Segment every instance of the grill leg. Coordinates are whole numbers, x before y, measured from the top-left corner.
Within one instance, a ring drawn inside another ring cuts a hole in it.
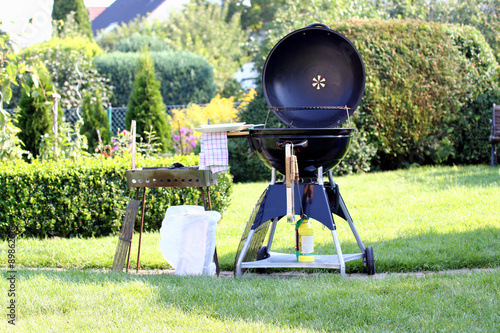
[[[345,269],[345,263],[342,252],[339,239],[335,227],[332,231],[332,235],[338,258],[341,272],[341,276],[344,280],[346,276]]]
[[[132,232],[130,240],[130,245],[129,247],[127,261],[126,270],[127,274],[129,272],[129,268],[131,252],[132,243],[133,233],[134,231],[132,227]],[[137,187],[135,195],[135,200],[138,200],[139,191],[139,187],[138,189]],[[144,206],[142,206],[141,210],[145,209],[144,208]]]
[[[254,233],[255,235],[255,231],[253,228],[249,233],[247,237],[243,247],[238,258],[235,269],[235,273],[236,277],[241,277],[241,265],[245,257],[252,240]]]
[[[144,222],[145,212],[145,203],[146,191],[146,187],[144,187],[142,202],[141,222],[140,229],[139,239],[138,246],[138,251],[137,262],[136,273],[138,273],[140,264],[141,245],[142,241],[143,226]]]
[[[362,252],[364,253],[365,249],[365,247],[362,241],[351,217],[341,196],[339,194],[340,202],[340,208],[342,211],[345,217],[346,221],[347,221],[354,236],[361,251]]]
[[[274,236],[278,220],[279,220],[279,217],[277,217],[273,219],[272,225],[268,240],[267,247],[267,252],[269,253],[271,250],[272,243]]]

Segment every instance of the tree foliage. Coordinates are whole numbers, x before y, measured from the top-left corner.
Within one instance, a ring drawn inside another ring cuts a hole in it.
[[[66,38],[53,38],[46,42],[34,45],[24,49],[20,53],[20,57],[24,59],[28,65],[32,66],[42,62],[52,75],[54,82],[54,87],[61,96],[60,105],[64,108],[77,108],[81,103],[81,94],[84,90],[95,94],[99,93],[104,104],[108,103],[112,95],[112,91],[113,87],[109,84],[109,80],[99,73],[95,67],[92,58],[102,52],[101,48],[94,42],[81,37],[68,37]],[[12,108],[16,107],[21,97],[21,88],[13,86],[13,97],[10,103],[7,107]]]
[[[171,13],[167,21],[137,19],[129,23],[118,26],[114,31],[106,34],[98,42],[104,50],[113,50],[120,41],[139,32],[142,37],[154,37],[162,39],[175,50],[184,50],[203,56],[214,67],[215,81],[217,85],[217,92],[221,93],[228,89],[227,85],[233,84],[230,79],[249,58],[247,43],[249,39],[249,30],[241,29],[239,13],[232,16],[227,20],[228,6],[221,6],[212,2],[199,1],[188,3],[184,9]]]
[[[172,49],[164,40],[156,37],[150,36],[145,36],[139,33],[140,32],[135,32],[129,37],[120,40],[114,48],[114,51],[123,52],[139,52],[144,49],[146,49],[151,52],[171,51]]]
[[[136,133],[143,137],[147,137],[147,133],[153,128],[159,138],[163,151],[169,151],[172,147],[170,126],[167,121],[166,108],[163,102],[160,90],[160,82],[156,79],[154,63],[147,51],[140,59],[138,71],[135,77],[126,115],[126,124],[129,129],[132,120],[136,120]]]
[[[236,13],[240,13],[241,17],[241,25],[243,29],[249,29],[254,32],[258,33],[261,32],[265,24],[274,20],[275,14],[279,9],[287,5],[287,0],[254,0],[250,2],[250,6],[246,4],[250,1],[240,0],[229,0],[228,11],[228,20]]]
[[[221,92],[224,88],[225,82],[233,76],[248,59],[245,49],[245,45],[248,41],[249,35],[248,31],[241,28],[239,15],[233,15],[228,21],[224,20],[227,16],[228,6],[221,6],[215,3],[209,2],[202,2],[198,3],[189,3],[184,10],[172,14],[164,26],[165,37],[167,42],[177,49],[186,49],[190,51],[204,56],[214,68],[215,74],[215,80]]]
[[[109,80],[98,72],[92,60],[95,55],[102,53],[102,51],[95,43],[79,37],[72,37],[74,38],[52,39],[47,42],[35,45],[24,50],[22,54],[27,60],[28,64],[39,61],[42,62],[52,75],[57,92],[61,95],[60,105],[64,108],[75,108],[81,105],[81,95],[84,90],[93,94],[99,94],[103,103],[108,103],[112,93],[112,87],[109,83]]]
[[[3,126],[5,119],[3,108],[4,103],[8,103],[11,99],[13,94],[12,88],[19,85],[19,79],[22,74],[26,72],[27,69],[24,61],[19,61],[19,58],[15,54],[12,41],[7,33],[0,32],[0,112],[0,126]]]
[[[78,27],[81,34],[90,38],[92,38],[93,34],[91,29],[91,25],[88,13],[83,0],[54,0],[53,7],[52,15],[52,19],[58,22],[62,22],[63,23],[58,25],[58,30],[61,30],[69,14],[74,13],[74,17]]]

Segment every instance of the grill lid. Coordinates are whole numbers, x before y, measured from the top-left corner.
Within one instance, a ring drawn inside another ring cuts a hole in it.
[[[271,110],[282,122],[291,127],[302,128],[330,128],[339,126],[351,116],[359,104],[364,93],[365,79],[364,64],[358,51],[350,41],[343,35],[330,29],[326,25],[316,23],[301,29],[297,30],[287,35],[276,44],[266,59],[263,72],[263,90],[268,105]]]

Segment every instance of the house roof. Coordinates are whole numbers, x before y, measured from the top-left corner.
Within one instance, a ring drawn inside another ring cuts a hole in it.
[[[89,15],[90,21],[92,21],[104,11],[107,7],[87,7],[87,8]]]
[[[148,13],[152,13],[155,10],[167,0],[117,0],[111,4],[111,5],[92,21],[92,29],[95,36],[98,31],[106,28],[114,24],[128,23],[133,20],[138,16],[145,17]]]

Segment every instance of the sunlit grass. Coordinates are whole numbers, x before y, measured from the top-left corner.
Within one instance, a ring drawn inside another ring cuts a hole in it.
[[[365,332],[412,331],[425,332],[496,331],[500,325],[499,309],[500,305],[500,219],[498,215],[500,204],[500,170],[483,166],[426,168],[340,177],[335,179],[365,245],[374,247],[377,272],[403,272],[467,268],[494,268],[486,271],[442,274],[420,277],[390,274],[381,279],[357,278],[342,280],[336,270],[285,279],[245,274],[242,278],[197,276],[180,277],[170,274],[139,275],[110,272],[118,236],[89,239],[41,239],[16,238],[16,327],[9,325],[5,316],[0,322],[1,332],[194,332],[347,332],[360,331]],[[235,254],[242,232],[258,198],[268,184],[235,184],[232,204],[219,224],[217,232],[217,247],[222,268],[232,271]],[[169,268],[159,249],[159,232],[146,232],[143,237],[141,269],[158,269]],[[293,225],[280,220],[273,244],[275,250],[292,252],[294,243]],[[326,254],[335,253],[330,231],[315,222],[315,252]],[[335,216],[343,253],[359,251],[346,222]],[[0,283],[2,308],[8,304],[6,272],[3,268]],[[0,242],[0,266],[7,267],[7,242]],[[347,263],[348,274],[363,270],[360,260]],[[138,233],[134,237],[131,268],[135,270]],[[59,267],[65,270],[26,269],[22,267]]]
[[[496,331],[500,322],[498,309],[500,305],[500,270],[489,272],[455,273],[420,278],[391,275],[383,279],[356,279],[342,280],[338,274],[321,274],[287,279],[247,277],[241,279],[200,276],[182,277],[161,274],[140,276],[120,273],[81,271],[18,271],[17,320],[15,330],[4,319],[0,321],[0,330],[8,332],[78,332],[82,331],[103,332],[246,332],[341,332],[364,331],[375,332],[398,331],[440,332],[475,331]],[[7,282],[4,277],[0,283],[2,290],[6,289]]]
[[[348,176],[335,179],[365,246],[374,246],[377,272],[389,272],[431,270],[500,266],[500,194],[500,169],[484,166],[432,167]],[[39,267],[88,268],[110,268],[118,240],[116,236],[90,239],[30,239],[18,237],[16,262],[18,266]],[[232,203],[219,224],[217,232],[217,246],[221,267],[226,270],[232,270],[236,251],[242,232],[259,196],[267,188],[267,183],[235,184]],[[144,233],[141,254],[141,269],[169,268],[159,249],[160,236],[158,232]],[[293,253],[294,239],[294,226],[283,220],[278,223],[272,249]],[[319,223],[315,223],[315,251],[319,254],[335,254],[331,233]],[[338,233],[344,253],[358,253],[359,249],[345,221],[335,216]],[[359,260],[347,263],[348,273],[364,270]],[[137,232],[134,237],[131,265],[135,269],[138,239]],[[5,242],[0,249],[0,265],[5,267],[7,259]]]

